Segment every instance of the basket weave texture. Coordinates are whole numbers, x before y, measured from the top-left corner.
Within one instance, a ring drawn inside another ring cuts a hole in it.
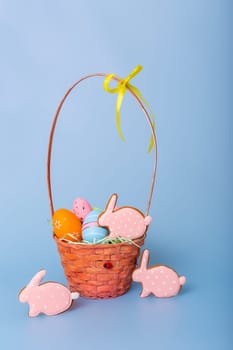
[[[67,243],[58,239],[54,236],[60,255],[65,274],[71,291],[74,292],[79,292],[81,296],[94,299],[103,298],[110,298],[117,297],[127,292],[131,285],[132,279],[132,273],[136,266],[137,259],[140,253],[140,248],[144,243],[144,237],[134,241],[138,246],[126,242],[114,244],[88,245],[76,245]],[[111,268],[106,268],[106,263],[110,263]]]

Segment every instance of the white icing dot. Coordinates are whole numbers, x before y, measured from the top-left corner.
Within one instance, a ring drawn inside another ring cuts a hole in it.
[[[37,295],[36,298],[39,299],[42,297],[39,295]]]
[[[44,309],[47,309],[49,307],[46,305],[44,305]]]
[[[160,277],[157,275],[155,275],[155,278],[158,279]]]
[[[150,279],[150,276],[148,275],[147,274],[146,279]]]
[[[58,289],[60,289],[60,286],[58,285],[55,287]]]
[[[152,282],[152,285],[155,285],[155,282]]]
[[[164,281],[161,283],[164,285],[166,285],[166,282]]]
[[[173,284],[177,284],[177,281],[175,280],[172,281]]]
[[[58,229],[60,229],[62,225],[60,221],[58,220],[57,219],[54,223],[54,226]]]

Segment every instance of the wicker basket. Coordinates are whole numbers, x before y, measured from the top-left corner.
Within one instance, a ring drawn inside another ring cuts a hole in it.
[[[79,292],[81,296],[91,298],[111,298],[119,296],[127,292],[130,287],[132,280],[132,273],[136,266],[137,259],[140,253],[140,248],[144,243],[145,235],[135,240],[131,243],[126,242],[114,244],[89,244],[83,245],[68,243],[59,239],[54,234],[54,238],[61,258],[61,262],[71,291]],[[88,78],[97,77],[105,77],[108,75],[101,73],[97,73],[86,76],[77,81],[66,93],[62,99],[56,111],[53,121],[50,134],[48,150],[47,169],[47,177],[49,200],[52,216],[54,210],[51,186],[50,167],[51,162],[52,144],[57,120],[62,107],[66,99],[73,89],[80,83]],[[147,209],[145,215],[148,215],[152,198],[156,173],[157,153],[156,138],[152,121],[149,114],[141,101],[128,86],[127,89],[134,97],[144,113],[152,132],[155,146],[154,149],[154,167]],[[120,81],[114,75],[113,80]]]
[[[130,287],[132,280],[132,273],[135,268],[135,265],[140,252],[140,247],[144,242],[143,238],[136,241],[138,246],[126,243],[93,245],[74,245],[63,242],[55,237],[63,266],[69,285],[71,291],[78,291],[82,296],[90,298],[107,298],[116,297],[126,292]]]

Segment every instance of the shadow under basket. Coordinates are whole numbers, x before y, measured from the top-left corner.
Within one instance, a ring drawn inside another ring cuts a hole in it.
[[[140,253],[140,248],[144,243],[144,237],[134,240],[135,244],[131,244],[126,242],[113,244],[96,244],[86,245],[70,244],[59,239],[54,236],[60,255],[62,264],[71,292],[79,292],[81,296],[94,299],[103,298],[112,298],[117,297],[127,292],[131,285],[132,279],[132,274],[136,266],[137,260]]]

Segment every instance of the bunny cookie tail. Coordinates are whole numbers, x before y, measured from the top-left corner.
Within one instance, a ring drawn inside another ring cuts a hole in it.
[[[185,276],[181,276],[180,278],[179,276],[179,281],[181,286],[185,284],[186,282],[186,277]]]
[[[78,299],[80,295],[78,292],[72,292],[71,295],[72,300]]]
[[[150,216],[146,216],[144,220],[146,226],[148,226],[152,221],[152,217]]]

